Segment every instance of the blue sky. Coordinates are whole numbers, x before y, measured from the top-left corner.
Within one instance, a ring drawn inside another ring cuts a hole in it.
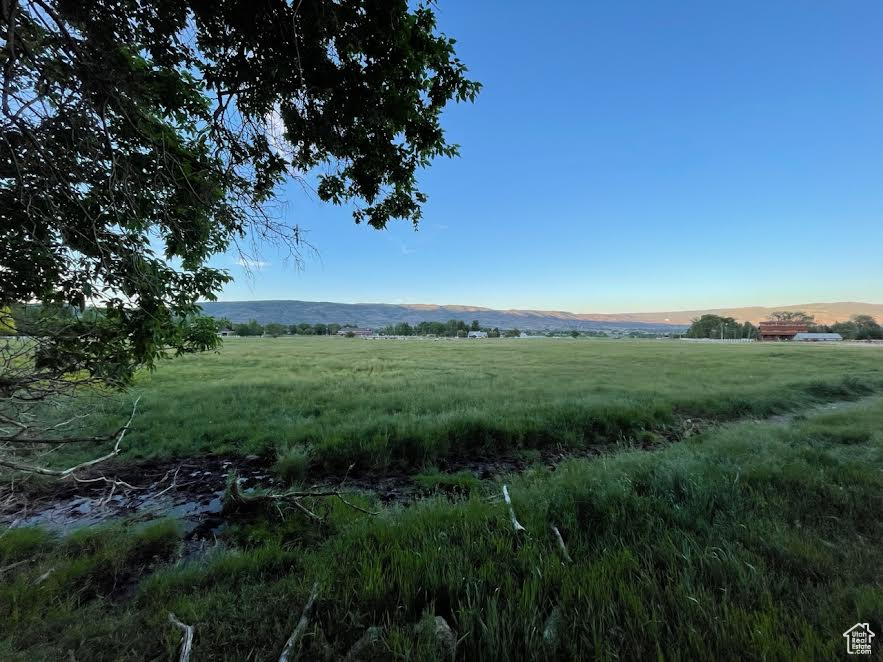
[[[349,209],[326,206],[294,183],[284,190],[286,220],[299,224],[317,250],[299,269],[267,246],[259,257],[266,265],[247,276],[232,254],[220,260],[237,279],[222,292],[222,300],[294,299],[348,302],[439,303],[596,312],[642,311],[846,300],[883,302],[883,2],[864,0],[845,3],[815,0],[715,2],[702,1],[538,2],[439,0],[440,29],[458,40],[458,53],[484,87],[475,104],[460,104],[445,113],[448,139],[461,145],[462,158],[437,161],[420,179],[430,197],[418,232],[404,221],[379,232],[352,223]]]

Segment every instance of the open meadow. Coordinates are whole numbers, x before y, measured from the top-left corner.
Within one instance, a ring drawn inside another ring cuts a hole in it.
[[[130,394],[95,406],[109,415],[88,421],[90,426],[111,430],[126,419],[134,393],[141,396],[137,421],[128,438],[127,458],[224,454],[284,454],[290,449],[304,449],[316,463],[340,470],[355,461],[360,468],[383,468],[397,463],[414,467],[464,453],[561,446],[571,448],[625,441],[649,432],[663,432],[687,418],[715,421],[764,417],[822,402],[853,398],[883,387],[883,351],[859,346],[823,347],[786,344],[698,345],[668,341],[557,339],[369,341],[339,337],[227,338],[220,351],[178,358],[160,365],[154,373],[143,373]]]
[[[169,620],[169,612],[195,628],[194,660],[276,660],[316,586],[316,597],[300,647],[301,660],[371,659],[468,660],[527,659],[831,659],[843,653],[843,632],[857,622],[883,627],[883,522],[883,349],[854,346],[821,347],[792,344],[695,344],[672,341],[561,339],[365,341],[357,338],[226,339],[220,351],[174,359],[139,377],[131,392],[90,402],[89,431],[113,430],[126,420],[134,397],[142,396],[122,454],[101,470],[139,486],[152,472],[162,476],[154,513],[114,505],[129,503],[124,486],[109,497],[106,484],[76,485],[53,494],[45,482],[33,481],[20,498],[2,498],[0,536],[0,660],[172,659],[182,634]],[[54,499],[97,518],[67,518],[63,531],[39,514]],[[175,493],[218,499],[219,507],[185,511]],[[250,497],[332,488],[335,495],[286,499]],[[243,497],[222,483],[246,468],[252,472]],[[79,446],[58,452],[58,465],[88,457],[95,450]],[[221,482],[200,495],[202,472]],[[501,498],[504,483],[512,497],[512,511]],[[398,488],[382,494],[379,486],[394,479]]]

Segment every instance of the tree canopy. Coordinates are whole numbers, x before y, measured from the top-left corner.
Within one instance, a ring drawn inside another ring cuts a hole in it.
[[[3,0],[2,17],[5,40],[0,109],[0,307],[32,301],[82,312],[92,306],[102,309],[99,325],[75,315],[58,334],[43,333],[46,360],[66,371],[95,371],[111,382],[124,383],[138,366],[152,363],[168,349],[188,351],[210,347],[217,339],[211,327],[190,325],[200,299],[211,299],[231,276],[210,262],[212,256],[250,240],[275,239],[297,254],[300,238],[297,226],[282,222],[271,204],[286,176],[314,177],[320,199],[354,206],[354,220],[381,229],[393,218],[418,223],[426,197],[417,186],[417,171],[436,157],[457,154],[441,129],[440,114],[449,101],[473,99],[479,88],[455,54],[453,40],[438,32],[431,6],[399,0],[368,2],[361,0],[267,0],[261,3],[191,0]]]
[[[756,337],[756,328],[749,322],[740,323],[733,318],[711,314],[705,314],[698,318],[693,319],[690,327],[684,335],[688,338],[716,338],[720,339],[751,338]]]
[[[0,342],[0,452],[59,427],[42,422],[39,402],[72,393],[83,384],[126,386],[137,369],[170,355],[212,348],[219,342],[215,322],[200,315],[199,300],[212,300],[231,276],[212,257],[234,248],[247,259],[253,246],[273,241],[297,260],[302,244],[298,227],[282,218],[275,201],[285,179],[298,178],[324,201],[352,206],[355,221],[382,230],[393,218],[418,223],[426,197],[417,186],[417,173],[438,156],[456,156],[457,146],[447,142],[439,120],[448,102],[473,99],[479,88],[455,54],[453,40],[438,32],[431,5],[400,0],[264,0],[258,3],[222,0],[3,0],[0,5],[3,38],[0,96],[0,305],[3,332],[29,336]],[[259,323],[235,326],[239,335],[264,333]]]
[[[869,315],[855,315],[849,321],[843,322],[837,322],[830,326],[831,332],[839,333],[845,340],[874,340],[883,339],[883,327],[877,322],[875,318]]]

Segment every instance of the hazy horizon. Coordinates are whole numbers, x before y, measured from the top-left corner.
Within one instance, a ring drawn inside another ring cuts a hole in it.
[[[649,310],[569,310],[561,308],[544,308],[500,307],[486,306],[479,304],[460,302],[402,301],[395,302],[387,301],[363,301],[278,298],[231,299],[219,298],[216,303],[247,303],[300,301],[319,304],[372,305],[386,305],[450,307],[481,308],[500,311],[525,311],[564,312],[582,315],[593,314],[603,315],[660,313],[667,312],[690,312],[708,310],[719,310],[760,308],[783,309],[803,306],[838,305],[846,305],[851,304],[860,305],[883,306],[883,301],[864,301],[852,300],[830,301],[811,301],[792,303],[780,303],[772,305],[749,304],[745,305],[716,305],[705,307],[659,308]]]
[[[445,113],[444,126],[451,141],[461,144],[461,158],[438,160],[418,177],[429,198],[419,232],[400,222],[381,232],[353,224],[349,209],[324,205],[298,183],[288,184],[277,214],[300,225],[319,255],[308,254],[300,271],[269,247],[250,260],[255,278],[249,279],[233,251],[215,261],[237,277],[220,295],[225,300],[286,299],[392,303],[442,301],[495,308],[633,312],[780,305],[789,301],[878,301],[883,290],[883,271],[874,268],[883,239],[883,129],[883,68],[883,41],[878,37],[883,5],[862,2],[846,6],[815,1],[772,3],[753,1],[730,6],[697,2],[638,6],[561,2],[536,13],[528,3],[446,3],[438,8],[441,29],[457,37],[457,52],[484,87],[475,104],[460,104]]]

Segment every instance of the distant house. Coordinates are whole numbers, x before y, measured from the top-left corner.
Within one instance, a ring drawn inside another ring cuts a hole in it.
[[[488,338],[488,333],[483,331],[469,331],[467,335],[468,338]]]
[[[220,337],[225,337],[234,336],[235,332],[231,329],[227,328],[222,328],[216,333]]]
[[[796,335],[800,333],[807,333],[808,327],[805,323],[771,321],[759,322],[758,329],[758,336],[761,341],[766,341],[775,340],[779,341],[784,340],[793,340]]]
[[[338,331],[336,335],[347,337],[351,336],[362,337],[370,337],[374,335],[373,329],[369,328],[357,328],[352,327],[348,328],[343,328]]]
[[[824,333],[802,332],[797,334],[792,338],[796,342],[834,342],[843,340],[842,336],[838,333]]]

